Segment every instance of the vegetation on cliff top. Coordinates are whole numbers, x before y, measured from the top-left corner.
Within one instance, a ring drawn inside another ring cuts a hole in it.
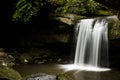
[[[26,23],[26,22],[30,21],[30,19],[34,16],[40,15],[38,14],[42,12],[46,13],[50,13],[48,14],[53,13],[54,15],[58,14],[67,13],[71,13],[81,15],[87,15],[94,14],[98,14],[98,10],[105,9],[103,10],[107,10],[107,8],[102,6],[98,3],[93,1],[94,0],[58,0],[60,1],[56,0],[19,0],[16,4],[16,9],[13,16],[13,21],[21,21]]]

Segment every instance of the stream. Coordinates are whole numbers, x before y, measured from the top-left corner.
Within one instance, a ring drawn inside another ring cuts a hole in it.
[[[118,68],[114,69],[111,69],[111,71],[100,72],[86,71],[79,71],[77,70],[65,72],[66,74],[67,72],[67,76],[68,75],[74,80],[120,80],[120,69]],[[57,66],[61,64],[44,64],[38,65],[26,64],[24,65],[20,65],[14,66],[14,69],[18,71],[21,75],[21,76],[25,77],[25,76],[37,73],[41,73],[54,74],[52,75],[56,74],[55,75],[65,71]]]

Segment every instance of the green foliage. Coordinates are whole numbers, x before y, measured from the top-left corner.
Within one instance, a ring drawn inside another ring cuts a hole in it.
[[[100,10],[96,12],[98,13],[96,14],[105,16],[109,15],[107,16],[112,15],[114,14],[109,10]]]
[[[67,0],[47,0],[47,2],[53,6],[57,7],[64,6],[66,4]]]
[[[56,10],[56,12],[69,13],[73,13],[82,15],[83,14],[91,14],[95,12],[99,7],[100,5],[92,0],[67,0],[67,2],[64,6],[60,7]]]
[[[84,7],[86,7],[86,11],[89,13],[94,13],[97,9],[98,11],[98,9],[100,6],[101,5],[97,3],[92,0],[87,0],[86,6]]]
[[[59,73],[58,76],[58,80],[73,80],[71,77],[66,74],[67,73],[61,72],[63,73]]]
[[[26,22],[30,21],[31,17],[33,16],[37,16],[39,11],[40,13],[42,8],[43,10],[45,6],[45,9],[47,9],[46,12],[47,10],[50,14],[51,12],[54,13],[56,16],[56,14],[67,13],[72,13],[80,15],[84,15],[95,14],[98,10],[99,9],[101,8],[101,5],[97,3],[92,0],[19,0],[16,4],[16,9],[13,16],[13,21],[22,21],[26,23]],[[103,6],[102,7],[103,9]]]
[[[40,3],[39,0],[32,1],[28,0],[19,0],[16,5],[16,11],[14,13],[13,17],[13,21],[19,21],[20,20],[21,21],[28,22],[32,16],[36,16],[39,11],[40,11],[40,7],[41,7],[46,3]]]

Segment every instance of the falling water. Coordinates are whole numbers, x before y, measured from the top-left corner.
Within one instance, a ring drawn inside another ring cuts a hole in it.
[[[76,28],[77,26],[76,30],[77,32],[76,36],[77,34],[77,42],[76,46],[75,59],[74,63],[78,65],[88,65],[97,67],[101,66],[99,67],[107,67],[109,65],[108,62],[108,18],[101,19],[97,18],[98,19],[84,19],[79,21],[79,23],[77,23]]]
[[[79,20],[75,27],[75,36],[76,46],[75,55],[74,64],[64,65],[59,66],[63,68],[67,71],[72,70],[79,70],[96,71],[108,71],[111,69],[107,68],[105,68],[109,66],[109,62],[108,49],[108,25],[111,20],[116,19],[118,18],[115,16],[111,16],[109,17],[99,18],[89,19],[85,19]]]

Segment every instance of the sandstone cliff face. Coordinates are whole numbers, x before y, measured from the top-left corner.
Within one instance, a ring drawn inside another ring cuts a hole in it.
[[[21,39],[20,42],[21,40],[21,45],[26,46],[26,45],[29,46],[43,46],[44,44],[53,43],[65,43],[66,46],[66,42],[68,44],[72,42],[74,33],[74,29],[75,25],[78,20],[83,19],[79,16],[74,14],[65,14],[57,17],[53,17],[50,22],[51,23],[45,23],[47,24],[46,29],[44,29],[40,31],[35,32],[35,34],[30,34],[32,35],[26,36],[27,37]],[[120,23],[117,17],[115,16],[116,18],[110,20],[108,25],[109,27],[108,26],[109,31],[108,35],[110,40],[112,39],[116,39],[120,38]],[[44,27],[46,26],[42,25],[40,26],[44,26]]]

